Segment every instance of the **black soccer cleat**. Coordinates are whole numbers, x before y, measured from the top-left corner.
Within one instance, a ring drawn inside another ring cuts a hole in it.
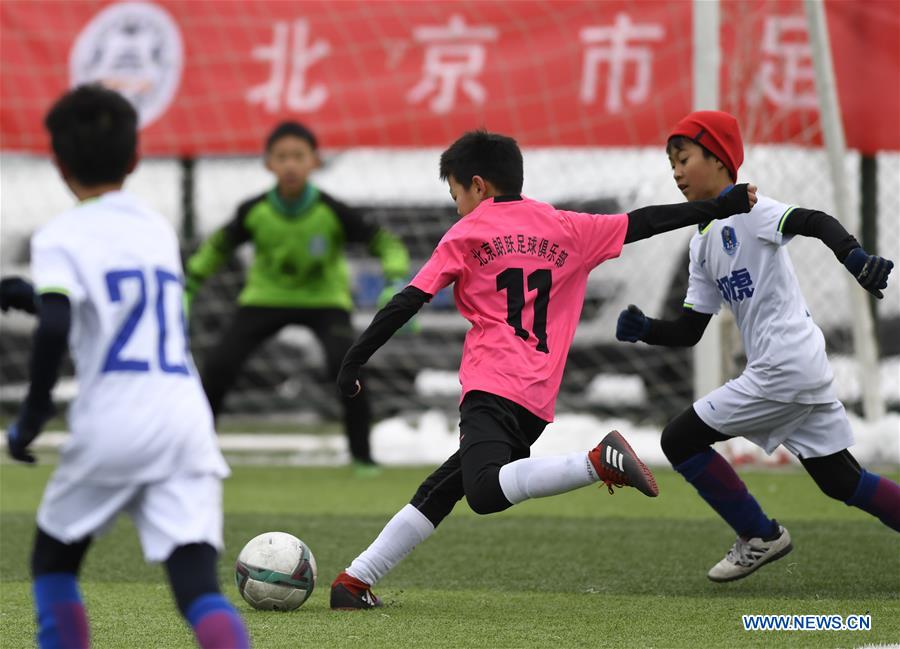
[[[601,481],[608,487],[610,495],[614,493],[613,487],[631,486],[636,488],[649,497],[656,497],[660,493],[652,472],[638,457],[625,439],[619,432],[614,430],[607,434],[601,442],[588,453],[588,457]]]
[[[372,593],[369,584],[353,577],[345,572],[341,572],[331,585],[330,607],[334,610],[362,610],[381,607],[383,602]]]

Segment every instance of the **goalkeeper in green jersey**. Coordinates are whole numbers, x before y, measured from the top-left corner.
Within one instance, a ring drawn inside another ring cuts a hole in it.
[[[266,139],[265,165],[278,178],[275,188],[240,204],[233,219],[212,235],[186,263],[186,298],[189,304],[204,280],[217,271],[239,245],[252,241],[256,252],[239,299],[236,314],[219,342],[207,356],[201,373],[204,387],[214,413],[218,415],[225,396],[250,354],[263,342],[289,324],[309,327],[324,349],[329,379],[336,380],[343,357],[355,339],[351,321],[352,300],[344,245],[354,242],[367,244],[369,252],[380,259],[387,286],[380,302],[399,289],[409,270],[408,251],[399,239],[309,183],[308,176],[319,164],[316,136],[306,127],[295,122],[285,122],[277,126]],[[365,394],[356,399],[342,398],[344,424],[354,462],[363,474],[374,465],[369,448],[370,406]]]

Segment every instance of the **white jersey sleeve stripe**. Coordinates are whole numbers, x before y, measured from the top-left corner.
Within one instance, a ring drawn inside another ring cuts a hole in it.
[[[61,294],[67,296],[69,295],[69,290],[63,287],[53,286],[48,286],[46,287],[42,287],[37,289],[37,293],[42,295],[48,293],[54,293]]]
[[[787,218],[796,208],[796,206],[790,206],[784,213],[779,221],[777,228],[777,232],[783,232],[783,227],[785,223]]]

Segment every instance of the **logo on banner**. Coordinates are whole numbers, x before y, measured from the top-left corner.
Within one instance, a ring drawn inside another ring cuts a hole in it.
[[[175,21],[165,10],[154,4],[141,2],[127,2],[109,6],[95,16],[79,34],[70,53],[69,65],[71,86],[87,83],[99,83],[120,93],[132,102],[139,114],[140,126],[145,127],[163,115],[173,100],[180,82],[183,65],[183,45],[180,31]]]
[[[722,228],[721,233],[723,248],[726,253],[730,256],[734,255],[739,245],[734,227],[726,226]]]

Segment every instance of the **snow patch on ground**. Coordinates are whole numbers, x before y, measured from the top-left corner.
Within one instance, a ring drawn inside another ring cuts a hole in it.
[[[381,421],[374,427],[371,439],[374,459],[385,465],[438,465],[458,449],[458,417],[448,417],[443,411],[429,410],[413,417],[395,417]],[[602,419],[591,415],[565,414],[550,424],[532,449],[532,455],[536,457],[591,449],[611,430],[618,430],[627,438],[637,454],[650,466],[669,466],[659,446],[660,428],[638,425],[623,419]],[[222,450],[238,461],[249,459],[301,465],[340,465],[350,461],[345,438],[337,435],[243,433],[219,435]],[[891,413],[876,422],[866,422],[851,413],[850,418],[857,442],[850,450],[863,465],[900,465],[900,413]],[[769,466],[797,464],[796,459],[781,447],[770,456],[747,440],[736,438],[715,447],[736,465]],[[68,433],[51,431],[39,436],[34,445],[35,449],[56,450],[69,438]]]

